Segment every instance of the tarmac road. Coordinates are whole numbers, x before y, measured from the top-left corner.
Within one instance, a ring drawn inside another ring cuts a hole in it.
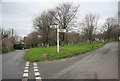
[[[11,52],[10,52],[2,55],[2,79],[22,79],[22,77],[24,69],[25,62],[23,58],[24,55],[27,50],[16,50]]]
[[[88,53],[71,58],[67,59],[60,60],[56,61],[44,62],[40,62],[38,63],[41,75],[43,79],[54,79],[52,78],[57,79],[118,79],[118,43],[116,42],[111,42],[113,43],[109,43],[104,46],[103,47]]]
[[[58,60],[52,61],[41,62],[37,62],[37,63],[39,70],[42,79],[118,79],[118,43],[116,42],[111,42],[113,43],[109,43],[104,46],[103,47],[93,51],[70,58]],[[2,77],[4,79],[22,79],[25,63],[25,62],[23,58],[24,54],[25,54],[26,50],[17,50],[3,55],[2,58],[2,72],[3,70]],[[29,78],[30,79],[35,79],[32,63],[30,63]]]

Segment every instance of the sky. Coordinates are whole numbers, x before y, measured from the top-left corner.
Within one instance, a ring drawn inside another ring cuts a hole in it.
[[[81,1],[83,0],[63,0],[65,1],[61,0],[2,0],[0,4],[0,26],[5,28],[6,29],[11,29],[13,28],[16,32],[18,35],[22,36],[22,37],[27,35],[28,34],[32,31],[34,31],[33,26],[32,20],[43,12],[44,10],[51,9],[55,7],[61,3],[66,2],[73,2],[75,4],[80,4],[80,7],[78,11],[78,18],[82,18],[87,14],[89,13],[98,14],[100,18],[99,20],[99,24],[103,24],[101,23],[105,22],[106,18],[112,17],[116,15],[117,15],[118,9],[118,1],[120,0],[111,0],[107,1],[101,0],[101,3],[99,0],[99,2],[95,0],[89,0],[89,3],[87,0]]]

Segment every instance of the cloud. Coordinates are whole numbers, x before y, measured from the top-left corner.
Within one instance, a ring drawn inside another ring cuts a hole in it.
[[[88,0],[90,1],[86,0],[2,0],[2,2],[43,2],[47,3],[52,2],[64,2],[62,1],[71,2],[118,2],[120,0]]]
[[[31,32],[32,31],[33,31],[32,25],[32,21],[34,18],[35,17],[42,13],[45,10],[53,8],[60,3],[65,2],[62,0],[35,0],[40,2],[36,2],[31,0],[32,1],[26,0],[28,1],[24,0],[22,3],[22,0],[2,0],[2,5],[0,9],[2,9],[2,13],[1,11],[0,14],[2,14],[2,26],[6,28],[14,28],[18,35],[24,36],[25,35]],[[114,16],[114,15],[117,11],[117,2],[100,2],[102,3],[98,2],[81,2],[78,0],[73,1],[81,5],[80,6],[78,17],[79,16],[80,16],[84,17],[87,13],[91,12],[96,13],[99,15],[100,15],[101,19],[100,18],[101,23],[108,17]],[[74,0],[66,0],[66,2],[69,1],[69,2]],[[1,23],[1,19],[0,21]],[[27,2],[24,2],[25,1]],[[1,5],[1,2],[0,4]]]

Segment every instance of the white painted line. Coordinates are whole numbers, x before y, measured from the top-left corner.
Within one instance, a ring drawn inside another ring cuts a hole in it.
[[[29,66],[29,62],[26,62],[24,71],[23,76],[23,77],[22,81],[27,81],[28,79]]]
[[[29,64],[29,62],[26,62],[26,64]]]
[[[37,67],[37,65],[32,65],[35,67]]]
[[[40,74],[38,70],[37,63],[35,62],[33,62],[34,70],[35,77],[36,81],[40,80],[41,81],[41,79]]]
[[[24,73],[27,73],[28,71],[29,70],[24,70]]]
[[[34,69],[37,69],[39,67],[35,66]]]
[[[25,67],[25,69],[29,69],[29,67]]]
[[[36,77],[36,79],[41,79],[41,77]]]
[[[21,80],[23,81],[28,81],[28,77],[27,79],[26,77]]]
[[[29,67],[29,64],[24,65],[27,66]]]
[[[35,72],[38,72],[38,69],[34,69]]]
[[[35,66],[37,66],[37,63],[35,62],[32,64]]]
[[[24,73],[23,76],[24,77],[28,77],[28,73]]]
[[[35,72],[35,76],[40,76],[40,73],[39,72]]]

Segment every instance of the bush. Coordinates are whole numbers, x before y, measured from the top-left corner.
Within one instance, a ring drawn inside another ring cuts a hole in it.
[[[6,53],[12,50],[7,48],[2,48],[2,53]]]
[[[21,44],[15,44],[14,47],[14,49],[22,49],[23,47],[23,45]]]

